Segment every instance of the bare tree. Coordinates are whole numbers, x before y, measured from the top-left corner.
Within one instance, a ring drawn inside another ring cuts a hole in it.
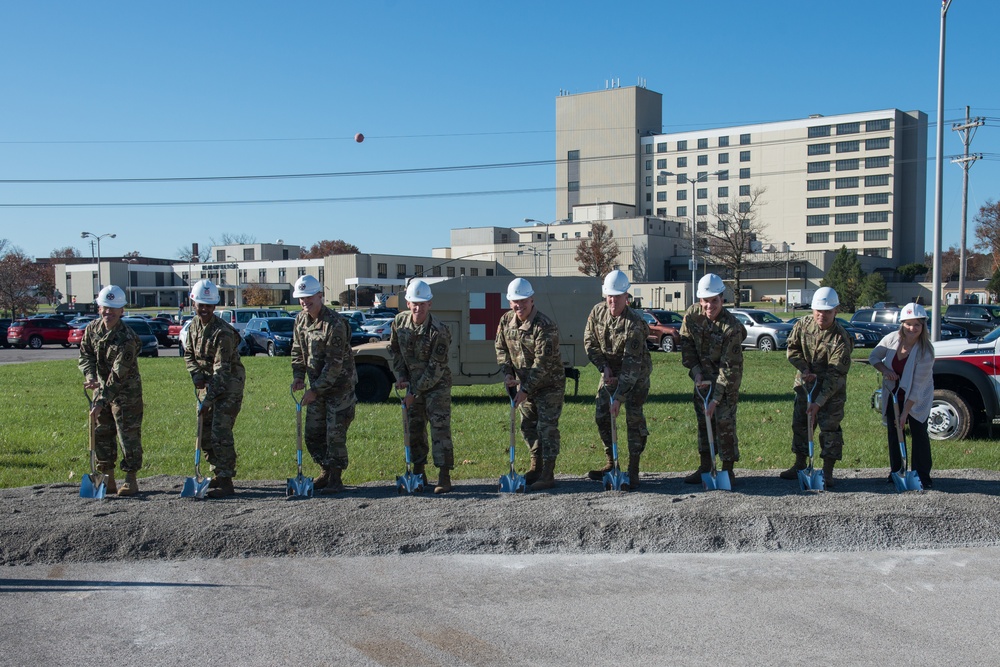
[[[40,276],[38,266],[19,248],[10,246],[5,238],[0,243],[0,310],[9,312],[12,319],[21,313],[33,313],[37,308],[37,298],[32,294],[39,281]]]
[[[585,275],[598,277],[602,277],[614,269],[619,250],[612,231],[603,222],[593,222],[591,229],[591,238],[582,240],[577,247],[575,258],[578,263],[579,271]]]
[[[183,261],[206,262],[210,261],[210,247],[205,247],[199,246],[199,250],[197,256],[192,256],[192,248],[189,246],[180,246],[175,250],[176,258]]]
[[[247,245],[257,243],[256,237],[250,234],[244,233],[235,234],[223,233],[218,242],[215,238],[209,237],[213,245]]]
[[[755,253],[755,244],[766,245],[765,224],[759,218],[760,207],[765,203],[762,198],[766,188],[752,189],[749,197],[734,198],[727,202],[713,202],[710,207],[714,222],[710,221],[700,233],[705,240],[708,262],[723,267],[725,275],[733,284],[734,300],[737,308],[741,303],[741,285],[748,272],[786,264],[785,257],[776,253]]]
[[[976,241],[975,247],[988,253],[992,256],[994,269],[1000,267],[1000,203],[989,199],[980,209],[974,220]]]
[[[645,282],[649,280],[648,269],[648,258],[647,260],[648,247],[646,243],[633,244],[632,255],[632,263],[631,268],[632,282]]]

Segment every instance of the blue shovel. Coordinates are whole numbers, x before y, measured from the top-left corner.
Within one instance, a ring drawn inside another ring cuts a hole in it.
[[[800,490],[804,491],[808,490],[825,491],[825,477],[822,469],[814,470],[813,466],[814,450],[814,424],[810,413],[807,418],[808,438],[808,462],[806,468],[798,471],[798,478],[800,486]],[[807,392],[807,415],[808,413],[808,407],[812,402],[812,396],[818,384],[818,379],[813,381],[812,385]]]
[[[197,404],[197,412],[198,418],[195,457],[195,476],[186,478],[180,496],[183,498],[191,498],[204,499],[212,478],[202,476],[200,472],[200,463],[202,450],[201,445],[202,441],[204,417],[203,416],[203,398],[199,397],[198,392],[196,387],[195,392]]]
[[[702,479],[705,490],[732,490],[730,477],[727,471],[717,471],[713,432],[711,420],[707,415],[709,400],[712,393],[712,383],[706,383],[707,388],[704,395],[697,384],[695,386],[696,392],[703,401],[705,422],[708,442],[710,450],[711,462],[711,471],[702,473]]]
[[[907,453],[904,435],[902,427],[900,423],[900,416],[897,396],[894,390],[892,396],[895,417],[895,421],[902,461],[900,470],[891,472],[892,479],[897,491],[901,492],[910,491],[923,491],[922,483],[919,477],[915,471],[907,470],[908,466]]]
[[[312,478],[304,477],[302,471],[303,454],[302,451],[302,404],[301,399],[296,398],[294,391],[290,389],[292,397],[296,404],[297,459],[297,476],[292,478],[287,478],[286,489],[286,497],[291,497],[310,498],[314,496],[314,484]]]
[[[96,468],[96,428],[95,419],[88,410],[89,428],[89,454],[91,471],[89,475],[84,475],[81,481],[80,498],[103,499],[106,494],[106,482],[107,476]],[[84,387],[84,393],[92,411],[94,404],[94,398]]]
[[[420,492],[423,491],[424,485],[423,476],[414,474],[412,468],[412,463],[410,441],[410,435],[408,419],[408,412],[405,401],[405,395],[401,397],[397,389],[395,394],[400,398],[401,402],[402,417],[404,437],[404,446],[406,469],[404,474],[396,477],[396,484],[397,494]]]
[[[499,482],[499,491],[502,493],[517,493],[524,492],[526,488],[525,478],[515,472],[515,418],[517,407],[515,401],[517,390],[515,387],[507,387],[511,407],[510,414],[510,443],[509,448],[510,466],[509,473],[500,477]]]
[[[621,470],[619,466],[618,457],[616,417],[611,414],[612,447],[613,469],[603,474],[603,482],[606,490],[626,491],[630,491],[630,479],[628,473]],[[604,391],[607,393],[609,401],[609,410],[613,406],[617,390],[613,395],[605,384]]]

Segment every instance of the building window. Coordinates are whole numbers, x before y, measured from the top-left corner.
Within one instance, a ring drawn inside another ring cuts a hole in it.
[[[397,264],[396,275],[397,278],[402,278],[406,277],[406,264],[399,263],[401,264]]]
[[[809,244],[828,243],[829,236],[829,232],[822,232],[818,233],[806,233],[806,243]]]
[[[486,271],[486,276],[493,276],[494,274],[494,269],[490,268],[487,268]]]
[[[224,250],[217,250],[216,253],[216,260],[217,262],[221,262],[225,261],[226,253],[227,252],[223,249]]]
[[[750,196],[750,185],[739,185],[739,196]]]
[[[707,192],[707,188],[698,188],[696,192],[696,199],[707,199],[708,197]]]
[[[890,145],[890,141],[889,137],[882,137],[880,138],[867,139],[865,142],[865,149],[868,150],[889,149]]]
[[[570,150],[567,154],[567,160],[580,160],[580,150]]]
[[[834,237],[835,243],[857,242],[858,238],[858,234],[857,231],[847,231],[843,232],[835,232]]]
[[[865,158],[865,168],[867,169],[889,167],[889,156],[880,156],[876,157]]]
[[[267,282],[266,269],[259,269],[258,272],[258,282],[265,283]]]
[[[679,217],[686,217],[687,215],[687,207],[685,206],[679,206],[676,210],[676,216]]]
[[[889,174],[883,174],[881,175],[865,176],[865,186],[870,187],[889,186]]]
[[[889,193],[873,193],[871,194],[866,194],[864,198],[865,205],[883,205],[889,203]]]
[[[646,144],[644,148],[644,152],[647,154],[651,154],[652,152],[652,144],[650,143],[651,144]]]
[[[579,181],[569,181],[567,185],[567,190],[570,192],[575,192],[579,191]]]
[[[677,150],[680,151],[687,150],[687,143],[689,142],[685,141],[687,140],[677,141]]]
[[[656,208],[656,213],[657,217],[666,217],[667,213],[667,209],[665,207],[661,208]]]
[[[829,208],[829,197],[813,197],[811,198],[807,198],[807,208],[813,209],[818,208]]]
[[[811,144],[807,146],[807,154],[811,156],[814,155],[830,154],[830,143],[823,143],[821,144]]]
[[[729,170],[720,170],[717,174],[717,179],[720,181],[727,181],[729,177]],[[749,169],[747,169],[748,175],[749,173]],[[742,169],[741,172],[742,174]]]
[[[461,276],[465,276],[466,274],[466,267],[459,267],[459,273]]]
[[[722,153],[718,154],[718,163],[721,164],[728,164],[729,162],[729,154],[727,153]]]
[[[730,145],[730,141],[729,136],[720,136],[718,139],[718,147],[727,147]]]
[[[879,119],[866,122],[866,132],[890,130],[890,119]]]
[[[306,271],[305,267],[298,267],[297,272],[297,276],[300,277],[306,275]],[[245,276],[245,271],[244,274]]]
[[[704,166],[708,165],[708,156],[706,155],[698,155],[697,158],[697,162],[698,166]]]
[[[750,168],[741,168],[739,171],[739,178],[743,179],[747,179],[751,177],[750,172]],[[722,180],[721,178],[720,176],[720,180]]]
[[[859,160],[855,158],[856,159],[837,160],[835,164],[836,171],[859,170]]]
[[[836,142],[836,153],[856,152],[860,150],[860,141],[845,141],[843,142]]]
[[[438,265],[437,266],[433,266],[431,269],[432,275],[434,277],[441,277],[442,273],[441,272],[441,267],[442,266]]]
[[[829,225],[829,215],[808,215],[806,221],[807,226],[825,226]]]
[[[830,161],[822,161],[820,162],[809,162],[807,166],[807,172],[810,173],[830,172]]]
[[[455,277],[456,273],[455,272],[455,267],[453,266],[447,266],[446,269],[447,277]]]
[[[741,151],[740,154],[740,161],[742,162],[746,162],[751,160],[751,156],[750,151],[746,150],[748,151]]]
[[[706,138],[699,138],[697,141],[697,148],[700,149],[707,149],[708,147],[708,139]]]
[[[696,215],[703,216],[707,215],[707,205],[697,205],[696,208]]]
[[[751,137],[750,133],[740,134],[740,145],[749,145],[751,142]]]
[[[656,152],[659,153],[663,153],[667,152],[667,146],[666,142],[660,142],[656,144]]]
[[[842,214],[835,214],[835,225],[854,224],[858,224],[858,213],[844,213]]]
[[[474,277],[479,275],[479,269],[475,267],[471,267],[470,270],[470,276]]]
[[[656,200],[659,202],[663,202],[667,201],[667,192],[663,190],[656,192]]]
[[[683,184],[687,183],[687,175],[685,174],[677,174],[676,176],[676,180],[677,184]]]
[[[645,181],[645,185],[648,186],[652,186],[652,176],[646,176]]]
[[[750,210],[750,202],[744,201],[740,201],[738,205],[738,209],[740,213],[748,213]]]
[[[717,204],[717,211],[719,215],[725,215],[729,213],[728,203],[725,202]]]
[[[888,248],[866,248],[863,253],[866,256],[871,256],[884,258],[888,257]]]
[[[721,198],[725,198],[729,196],[729,187],[723,186],[718,188],[717,193],[717,197]]]
[[[254,260],[255,251],[254,248],[243,248],[243,260]]]
[[[664,158],[660,158],[662,159],[657,159],[656,164],[656,168],[659,169],[667,169],[667,160]]]
[[[842,178],[837,178],[835,182],[837,190],[838,189],[855,188],[859,186],[859,177],[844,177]]]
[[[812,138],[825,137],[830,136],[831,132],[831,127],[828,125],[824,125],[820,126],[814,126],[808,128],[808,138]]]
[[[377,263],[377,277],[385,279],[388,276],[387,263]]]
[[[843,195],[835,197],[835,206],[838,207],[857,206],[859,202],[859,198],[858,195]]]
[[[414,276],[422,276],[424,272],[424,268],[423,265],[417,264],[414,267]]]
[[[667,181],[667,177],[666,174],[661,173],[657,175],[656,182],[657,185],[666,185]]]
[[[854,122],[852,123],[845,123],[837,124],[836,128],[837,132],[837,135],[841,135],[859,133],[860,131],[860,122]]]
[[[870,223],[889,222],[889,211],[870,211],[864,213],[864,223]]]
[[[646,192],[645,195],[645,200],[646,202],[650,202],[652,201],[650,192]]]
[[[884,241],[889,239],[889,229],[876,229],[874,230],[865,230],[863,237],[865,241]]]
[[[677,190],[676,197],[677,201],[686,201],[687,199],[686,194],[687,196],[687,191],[683,189],[679,190]]]
[[[645,163],[645,170],[649,171],[652,170],[653,166],[653,161],[651,160],[646,160]]]
[[[686,168],[687,166],[687,158],[686,156],[682,156],[677,158],[676,165],[679,168]]]
[[[815,179],[813,180],[807,180],[807,191],[829,190],[830,186],[830,179]]]
[[[286,269],[283,267],[278,269],[278,282],[283,282],[281,283],[287,282]]]

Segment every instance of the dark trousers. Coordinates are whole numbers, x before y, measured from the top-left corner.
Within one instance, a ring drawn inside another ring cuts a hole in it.
[[[922,483],[926,485],[930,480],[930,473],[932,465],[932,456],[926,422],[918,421],[910,415],[907,419],[911,438],[909,460],[910,467],[917,473]],[[901,468],[902,462],[899,444],[899,438],[891,411],[887,417],[888,446],[891,471],[897,471]]]

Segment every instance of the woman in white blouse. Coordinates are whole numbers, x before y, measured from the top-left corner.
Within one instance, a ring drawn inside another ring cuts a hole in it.
[[[888,427],[888,446],[891,470],[899,470],[902,464],[891,394],[896,393],[899,406],[901,426],[909,425],[911,436],[910,466],[918,474],[925,489],[932,487],[931,476],[932,459],[927,427],[927,422],[933,399],[933,367],[935,356],[927,325],[927,311],[920,305],[911,302],[901,309],[899,330],[884,337],[869,356],[869,363],[883,374],[881,409]]]

